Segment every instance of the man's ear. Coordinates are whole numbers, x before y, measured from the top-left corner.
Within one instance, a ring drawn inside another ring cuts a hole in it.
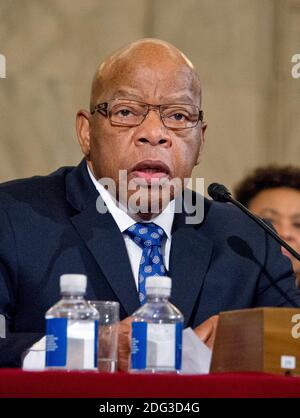
[[[90,158],[90,120],[91,114],[87,111],[83,109],[77,112],[76,119],[76,127],[77,137],[82,151],[86,159],[89,160]]]
[[[200,144],[199,151],[196,163],[195,165],[198,165],[200,162],[205,141],[205,133],[207,128],[207,124],[206,123],[202,123],[202,125],[200,133]]]

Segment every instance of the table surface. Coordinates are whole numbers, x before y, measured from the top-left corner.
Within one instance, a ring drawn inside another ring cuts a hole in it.
[[[218,373],[206,375],[139,374],[121,373],[108,374],[95,372],[65,371],[23,371],[19,369],[0,369],[0,397],[73,397],[106,398],[174,398],[231,397],[300,397],[300,377],[283,376],[270,374],[249,372],[241,373]]]

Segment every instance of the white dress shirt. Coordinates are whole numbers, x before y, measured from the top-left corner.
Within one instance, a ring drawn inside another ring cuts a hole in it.
[[[97,189],[120,230],[123,236],[128,254],[131,266],[137,289],[138,289],[138,276],[140,260],[142,255],[142,249],[124,232],[131,226],[138,222],[130,216],[118,206],[111,195],[95,178],[88,165],[86,166],[91,179],[96,188]],[[171,230],[174,217],[175,205],[173,199],[164,210],[157,217],[153,218],[149,221],[139,221],[142,222],[152,222],[156,224],[165,231],[166,235],[162,242],[162,255],[166,269],[169,270],[169,259],[171,243]]]

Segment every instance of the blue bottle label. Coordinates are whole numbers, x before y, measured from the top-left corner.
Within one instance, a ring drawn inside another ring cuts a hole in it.
[[[46,320],[46,367],[62,367],[66,366],[67,360],[67,318],[55,318]]]
[[[70,370],[75,369],[79,370],[84,369],[91,370],[97,367],[98,328],[98,321],[91,321],[69,320],[66,318],[52,318],[46,320],[46,367],[65,367]]]
[[[137,370],[150,369],[170,371],[175,370],[180,370],[182,363],[182,333],[183,325],[182,323],[172,324],[157,324],[142,322],[132,322],[132,340],[131,363],[131,368]]]
[[[132,328],[131,351],[131,367],[134,369],[146,369],[147,342],[147,322],[132,322]]]
[[[95,321],[94,338],[94,368],[97,368],[98,364],[98,337],[99,327],[98,329],[99,321],[97,320]]]
[[[175,332],[176,336],[176,340],[175,347],[176,345],[175,352],[175,369],[177,370],[181,370],[182,366],[182,345],[183,327],[183,323],[177,323],[176,326],[176,330]]]

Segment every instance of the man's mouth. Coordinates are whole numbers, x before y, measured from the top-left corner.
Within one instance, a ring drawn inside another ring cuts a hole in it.
[[[170,174],[170,169],[166,164],[161,161],[144,160],[135,165],[132,169],[131,173],[133,177],[137,177],[142,179],[148,183],[151,183],[151,181],[158,181],[163,178],[169,178]]]

